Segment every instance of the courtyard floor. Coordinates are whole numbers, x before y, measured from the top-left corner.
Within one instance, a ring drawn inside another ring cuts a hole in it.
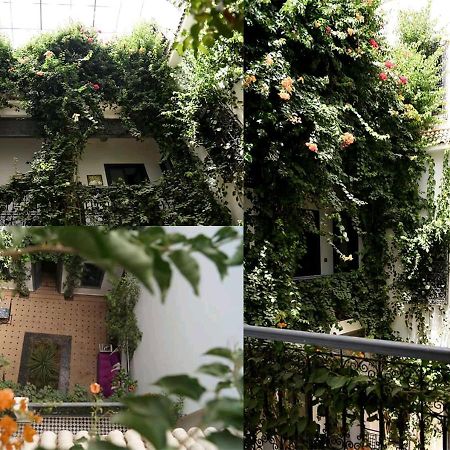
[[[0,353],[11,363],[5,370],[7,380],[18,381],[24,339],[25,333],[41,333],[71,337],[70,372],[69,385],[71,389],[76,384],[87,385],[96,380],[97,364],[97,356],[99,349],[99,344],[107,344],[106,321],[106,298],[99,296],[75,295],[74,300],[65,300],[62,294],[58,293],[52,283],[46,282],[36,291],[30,293],[29,298],[12,297],[12,324],[0,324]],[[3,302],[8,302],[12,295],[13,291],[3,291]]]

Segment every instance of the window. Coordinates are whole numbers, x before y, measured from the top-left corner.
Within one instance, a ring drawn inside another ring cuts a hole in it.
[[[347,235],[347,241],[340,237],[341,233],[335,220],[333,223],[334,245],[339,251],[348,258],[345,261],[335,249],[333,249],[333,269],[334,273],[347,272],[358,269],[359,265],[358,250],[359,249],[358,234],[352,223],[351,219],[345,215],[341,215],[342,225]]]
[[[83,263],[83,269],[81,279],[81,287],[88,288],[101,288],[104,276],[104,271],[98,267],[93,264],[89,263]]]
[[[149,180],[144,164],[105,164],[105,171],[108,184],[109,185],[115,184],[120,178],[128,185],[133,185],[142,183]]]
[[[300,277],[317,275],[321,275],[321,266],[320,243],[320,233],[311,231],[306,233],[305,240],[306,238],[306,252],[303,257],[299,261],[297,270],[295,276]],[[305,210],[305,214],[311,214],[313,223],[318,231],[320,224],[319,217],[319,210]]]

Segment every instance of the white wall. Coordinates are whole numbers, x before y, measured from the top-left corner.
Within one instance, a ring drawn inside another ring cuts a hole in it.
[[[105,141],[98,139],[89,139],[78,168],[79,181],[83,184],[87,185],[87,175],[102,174],[104,185],[108,184],[103,164],[113,163],[139,163],[144,164],[150,181],[154,181],[162,174],[159,165],[160,158],[159,149],[154,139],[147,139],[141,142],[131,138],[110,138]],[[40,149],[41,140],[33,138],[1,138],[0,143],[0,184],[6,184],[14,173],[18,172],[23,173],[31,169],[29,163],[33,158],[34,152]]]
[[[203,353],[215,346],[243,347],[243,276],[242,267],[231,268],[228,276],[221,281],[215,266],[203,257],[197,257],[201,267],[200,297],[196,298],[188,284],[178,273],[174,273],[170,290],[165,304],[161,304],[159,295],[153,295],[143,289],[136,310],[136,314],[143,337],[131,363],[131,374],[139,381],[138,393],[144,393],[156,390],[151,384],[163,376],[184,373],[194,373],[199,366],[212,360],[208,357],[202,357]],[[190,237],[200,234],[213,235],[220,227],[169,227],[170,232],[180,232]],[[186,401],[185,408],[186,413],[192,412],[200,408],[202,404]],[[216,383],[212,377],[203,376],[202,381],[212,390]],[[233,253],[236,247],[236,243],[225,246],[226,252]]]
[[[39,150],[41,144],[39,139],[25,138],[0,138],[0,184],[4,184],[8,183],[10,179],[16,172],[23,173],[30,170],[30,166],[28,163],[32,160],[35,151]]]
[[[160,156],[158,145],[153,139],[146,139],[142,142],[131,138],[110,138],[105,141],[98,139],[90,139],[88,142],[78,166],[78,177],[82,184],[87,184],[87,175],[91,175],[102,174],[104,185],[107,185],[104,164],[119,163],[139,163],[144,164],[150,181],[154,181],[162,174],[159,166]]]

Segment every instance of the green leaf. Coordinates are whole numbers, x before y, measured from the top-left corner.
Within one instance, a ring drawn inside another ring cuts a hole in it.
[[[206,390],[199,382],[197,378],[194,378],[187,375],[181,374],[183,375],[177,375],[167,376],[160,379],[154,384],[161,387],[169,394],[173,394],[181,396],[190,398],[194,400],[199,400],[202,395]]]
[[[231,372],[231,370],[229,366],[221,363],[212,363],[203,365],[198,368],[198,371],[202,373],[217,377],[223,377]]]
[[[122,399],[123,403],[129,408],[125,411],[121,412],[114,416],[113,421],[133,429],[139,433],[153,444],[157,450],[162,450],[166,448],[166,431],[171,429],[175,426],[176,420],[176,415],[174,414],[173,403],[166,397],[159,395],[147,395]]]
[[[174,264],[180,272],[186,279],[192,287],[196,295],[199,295],[199,291],[200,271],[199,266],[196,260],[185,250],[180,249],[176,250],[169,254],[169,257]]]
[[[211,442],[217,446],[221,450],[235,450],[243,448],[243,440],[240,438],[231,434],[227,429],[223,431],[217,432],[211,434],[207,436],[207,440]]]
[[[210,401],[206,404],[204,417],[205,423],[212,424],[225,428],[230,426],[235,428],[241,430],[243,426],[243,402],[237,399],[228,397],[222,397]]]
[[[333,389],[338,389],[344,386],[347,381],[348,381],[347,377],[341,376],[335,376],[337,377],[332,377],[327,379],[327,384]]]
[[[231,360],[233,360],[233,353],[230,349],[222,347],[217,347],[210,349],[204,353],[204,355],[208,355],[222,357]]]
[[[162,258],[159,252],[154,252],[154,276],[157,283],[161,293],[163,303],[164,302],[171,283],[172,275],[172,269],[169,263]]]

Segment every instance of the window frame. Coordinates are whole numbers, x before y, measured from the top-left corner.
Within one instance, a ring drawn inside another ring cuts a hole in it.
[[[116,168],[125,167],[132,168],[130,167],[137,168],[141,168],[146,178],[147,179],[143,181],[150,181],[147,170],[144,163],[105,163],[104,166],[105,173],[106,177],[107,185],[110,186],[114,185],[113,181],[112,183],[112,178],[110,170]],[[124,179],[123,181],[128,185]]]

